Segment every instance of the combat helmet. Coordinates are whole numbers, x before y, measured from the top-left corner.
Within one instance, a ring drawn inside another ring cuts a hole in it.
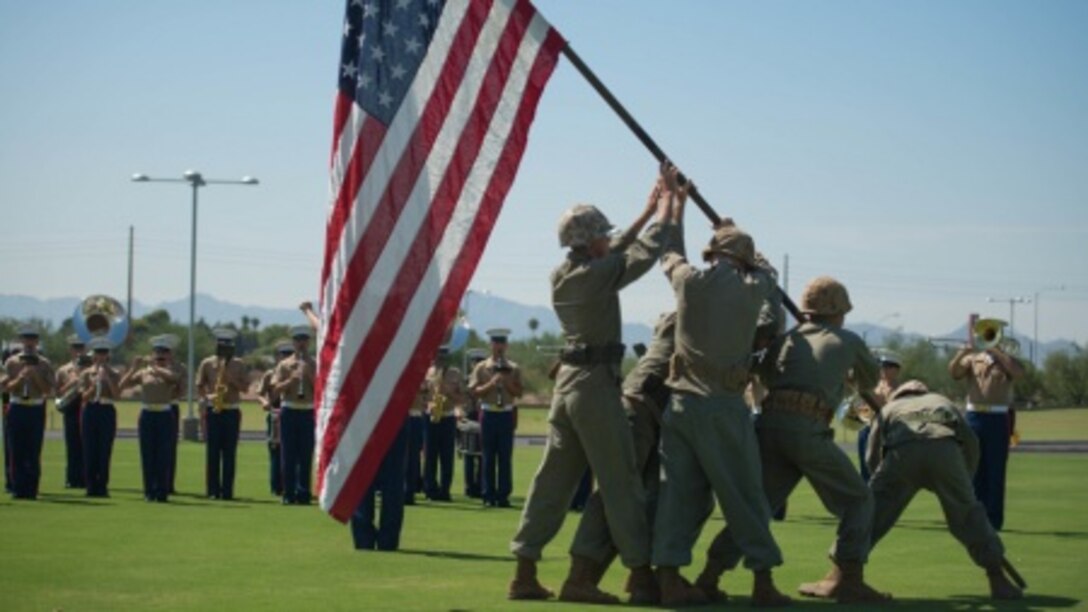
[[[852,310],[852,306],[847,290],[843,284],[829,276],[821,276],[810,281],[803,291],[801,309],[803,313],[812,315],[829,316],[844,315]]]
[[[704,249],[702,254],[704,261],[710,261],[712,255],[716,253],[729,256],[741,262],[746,266],[755,267],[755,255],[754,242],[751,236],[729,221],[718,226],[708,244]]]
[[[581,247],[588,246],[593,239],[608,236],[613,227],[604,214],[594,206],[586,204],[577,204],[562,214],[558,227],[559,242],[561,247]]]
[[[912,395],[920,395],[930,393],[928,388],[921,380],[913,379],[899,385],[889,396],[889,400],[899,399],[901,397]]]

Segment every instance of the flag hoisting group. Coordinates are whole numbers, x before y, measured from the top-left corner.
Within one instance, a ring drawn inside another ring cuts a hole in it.
[[[779,607],[792,601],[775,587],[771,571],[784,562],[769,523],[803,477],[838,521],[826,578],[799,586],[801,594],[849,603],[885,603],[892,598],[867,584],[863,572],[869,553],[921,487],[937,493],[952,533],[986,572],[994,599],[1020,598],[1024,584],[1006,559],[1000,538],[971,486],[980,444],[962,408],[914,380],[875,396],[867,464],[873,476],[868,484],[830,435],[831,417],[850,386],[871,397],[882,367],[861,338],[842,326],[852,307],[846,286],[826,275],[809,282],[798,310],[777,286],[777,273],[741,227],[712,213],[691,182],[674,167],[527,0],[348,0],[344,22],[331,156],[331,195],[323,263],[315,387],[318,496],[323,509],[342,522],[352,517],[395,442],[470,281],[515,176],[538,101],[561,55],[566,56],[625,120],[662,164],[645,206],[633,223],[618,234],[600,209],[576,204],[559,219],[558,239],[567,254],[551,274],[552,301],[566,340],[556,366],[547,444],[510,547],[518,564],[506,595],[512,599],[548,599],[555,595],[537,581],[536,565],[546,544],[558,533],[585,469],[590,467],[597,481],[570,548],[572,567],[557,597],[570,602],[619,603],[597,585],[614,558],[630,570],[627,586],[631,602],[675,606],[724,601],[719,578],[742,563],[753,573],[752,604]],[[650,347],[624,379],[619,292],[658,265],[675,293],[675,304],[665,306]],[[1009,398],[984,396],[992,377],[1010,379],[1018,374],[1015,359],[987,346],[990,368],[957,365],[980,390],[974,412],[1001,412]],[[699,262],[687,259],[683,215],[690,197],[712,218],[714,233]],[[692,583],[679,573],[716,504],[727,524],[708,549],[705,567]],[[784,304],[797,322],[787,330]]]

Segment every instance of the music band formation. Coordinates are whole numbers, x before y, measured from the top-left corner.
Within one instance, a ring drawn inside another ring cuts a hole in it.
[[[721,577],[741,564],[753,574],[752,605],[763,607],[790,605],[792,599],[778,590],[771,574],[784,560],[770,525],[803,477],[838,523],[830,548],[828,575],[798,588],[801,595],[875,605],[892,599],[865,582],[867,557],[921,488],[937,494],[950,531],[986,574],[993,599],[1021,598],[1023,581],[1007,561],[1001,539],[1012,382],[1024,373],[1021,364],[995,341],[963,348],[948,365],[953,377],[969,383],[965,409],[916,380],[899,383],[899,361],[892,355],[875,356],[860,337],[842,327],[852,307],[846,287],[832,277],[817,277],[804,288],[797,324],[788,329],[776,271],[755,247],[753,239],[728,218],[716,224],[699,266],[687,258],[682,221],[690,185],[666,162],[639,217],[620,234],[596,207],[579,203],[560,218],[558,239],[568,254],[551,275],[552,300],[567,342],[550,374],[554,381],[546,446],[509,547],[518,563],[507,593],[510,599],[549,599],[556,595],[537,580],[536,566],[546,545],[557,535],[587,470],[596,478],[569,550],[572,565],[557,598],[605,605],[621,601],[598,584],[616,558],[630,571],[626,586],[631,603],[682,606],[725,601]],[[6,485],[15,499],[33,499],[38,495],[47,398],[63,413],[67,459],[64,484],[100,498],[109,496],[110,460],[117,424],[114,403],[125,389],[136,389],[141,405],[138,427],[145,499],[165,503],[174,491],[180,411],[187,372],[173,357],[176,337],[154,337],[151,354],[120,370],[109,364],[112,341],[104,336],[70,337],[70,361],[56,369],[38,351],[38,331],[20,329],[21,351],[5,360],[3,376]],[[463,457],[464,493],[488,507],[510,507],[516,402],[524,392],[518,365],[506,357],[509,329],[489,330],[490,351],[471,350],[468,376],[451,363],[447,347],[440,348],[396,437],[350,522],[354,543],[358,549],[397,550],[405,505],[415,504],[417,493],[436,503],[450,502],[456,448]],[[286,504],[310,504],[314,443],[314,360],[307,351],[318,319],[307,302],[301,308],[312,324],[291,328],[291,339],[276,345],[274,367],[260,379],[256,395],[267,416],[270,491]],[[246,368],[234,355],[235,332],[219,328],[215,354],[200,361],[195,378],[206,449],[206,496],[233,500],[241,397],[249,385]],[[626,377],[623,373],[619,292],[651,270],[658,263],[677,299],[656,324],[652,342]],[[835,443],[829,423],[851,389],[864,400],[849,416],[866,424],[858,435],[861,470]],[[703,568],[692,581],[680,572],[694,561],[693,547],[716,506],[726,522],[706,552]]]
[[[598,588],[602,577],[616,557],[629,571],[626,587],[631,602],[672,607],[725,601],[720,578],[741,564],[754,574],[750,603],[759,607],[786,606],[793,600],[776,588],[771,572],[784,561],[769,524],[803,477],[838,523],[828,555],[832,566],[824,578],[798,587],[800,594],[848,603],[881,604],[892,598],[867,584],[863,571],[870,552],[921,488],[938,496],[950,531],[987,575],[993,599],[1021,598],[1024,582],[1005,557],[999,535],[1009,437],[1008,416],[1012,381],[1024,370],[995,343],[960,350],[948,367],[955,378],[967,378],[969,389],[966,411],[916,380],[897,384],[898,361],[887,355],[882,365],[860,337],[842,327],[852,306],[845,286],[829,276],[818,277],[805,286],[795,326],[785,329],[784,298],[774,269],[756,249],[752,238],[728,218],[717,223],[699,267],[687,259],[682,218],[690,186],[665,162],[640,216],[621,234],[595,206],[577,204],[559,219],[559,242],[568,254],[551,275],[552,301],[568,343],[560,353],[549,417],[550,434],[510,547],[518,564],[507,594],[510,599],[548,599],[556,595],[537,579],[536,564],[564,521],[565,509],[588,465],[597,483],[569,548],[571,568],[558,594],[559,600],[604,604],[619,603],[619,598]],[[657,323],[652,345],[623,379],[619,291],[647,273],[658,262],[675,293],[676,303]],[[831,419],[851,387],[871,404],[863,465],[869,470],[869,483],[834,441]],[[693,547],[716,505],[726,521],[706,552],[705,566],[692,582],[679,571],[693,562]]]

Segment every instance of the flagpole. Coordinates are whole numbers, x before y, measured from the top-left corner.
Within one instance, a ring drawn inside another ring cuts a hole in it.
[[[658,161],[663,162],[668,158],[663,151],[604,84],[567,43],[561,52],[598,93]],[[717,225],[722,219],[692,184],[688,192],[689,196],[712,223]],[[776,286],[781,296],[783,305],[797,322],[808,320],[781,286]],[[879,405],[871,394],[866,391],[859,390],[859,396],[875,410],[879,410]]]
[[[668,158],[663,151],[604,84],[600,80],[571,47],[568,43],[562,48],[562,53],[614,111],[659,162],[663,162]],[[689,196],[712,223],[717,225],[722,219],[702,196],[693,183],[688,193]],[[785,291],[779,287],[784,305],[797,322],[805,320],[796,305]]]

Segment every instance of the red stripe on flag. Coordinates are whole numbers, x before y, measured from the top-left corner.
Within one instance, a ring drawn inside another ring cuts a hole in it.
[[[513,180],[525,148],[528,130],[544,86],[555,67],[558,53],[564,44],[562,38],[551,29],[535,61],[512,128],[482,201],[474,225],[475,231],[468,234],[460,252],[414,352],[398,380],[389,402],[389,409],[384,412],[330,509],[330,514],[341,521],[347,520],[363,495],[403,421],[434,352],[455,313],[461,298],[475,270]],[[365,347],[360,353],[367,356]]]
[[[443,179],[431,200],[431,207],[397,275],[397,279],[374,320],[390,323],[382,326],[375,326],[364,340],[351,367],[344,374],[345,383],[341,388],[324,433],[322,448],[327,452],[335,449],[379,365],[384,358],[423,276],[428,268],[478,153],[512,67],[511,58],[515,55],[533,11],[528,2],[521,2],[508,20],[494,57],[506,60],[492,62],[483,79],[473,112],[466,124]],[[391,220],[387,229],[377,220],[366,230],[378,229],[372,237],[364,236],[357,252],[363,251],[365,274],[369,277],[370,269],[381,255],[395,220]],[[417,174],[412,174],[412,184],[403,186],[403,197],[390,203],[391,192],[380,208],[392,207],[399,214],[413,187]],[[327,463],[319,461],[319,470],[323,470]]]
[[[460,26],[432,96],[428,101],[413,135],[364,231],[358,240],[358,246],[341,278],[334,303],[325,306],[330,313],[319,357],[319,383],[323,392],[328,371],[338,351],[343,329],[370,274],[393,232],[397,218],[414,184],[425,164],[430,150],[448,114],[456,92],[471,58],[471,53],[490,9],[490,2],[479,2],[471,5]],[[330,429],[337,432],[330,448],[335,448],[347,420],[334,408],[329,418],[325,439]],[[323,442],[323,448],[330,446]]]
[[[338,89],[334,107],[334,126],[330,157],[330,166],[334,165],[335,158],[344,125],[350,116],[355,101]]]

